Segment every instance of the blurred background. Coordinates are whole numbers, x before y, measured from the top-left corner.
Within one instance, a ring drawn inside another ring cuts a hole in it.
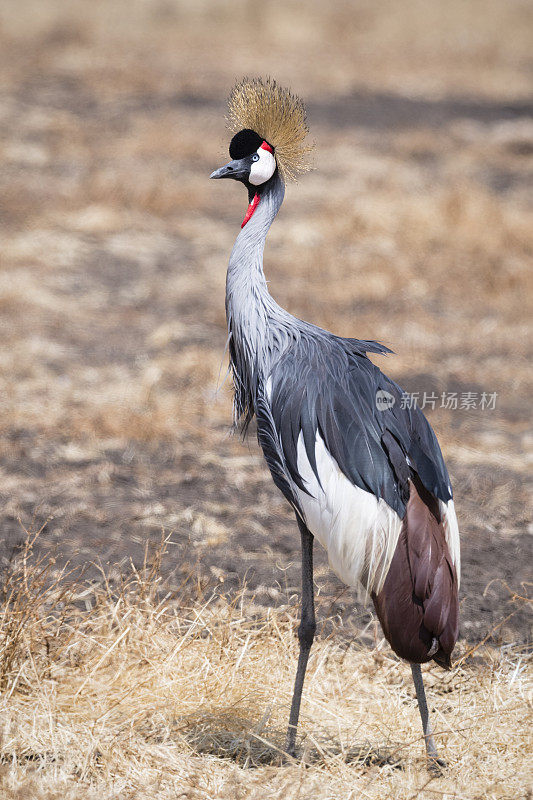
[[[497,641],[524,641],[530,632],[525,609],[510,602],[514,591],[524,596],[531,566],[531,361],[533,113],[533,5],[526,0],[305,2],[185,0],[18,0],[0,5],[0,228],[1,436],[2,557],[6,562],[27,531],[41,530],[39,548],[73,564],[115,563],[142,562],[146,541],[172,534],[163,568],[171,590],[193,573],[205,586],[229,593],[245,581],[258,606],[294,599],[299,583],[299,539],[291,511],[275,488],[252,436],[246,444],[229,435],[231,392],[226,376],[224,293],[225,267],[247,203],[240,186],[209,183],[209,172],[227,161],[226,96],[242,75],[271,75],[306,99],[315,147],[314,170],[288,189],[284,206],[269,236],[265,265],[272,295],[293,313],[340,334],[381,340],[397,353],[378,363],[407,390],[432,399],[424,408],[436,430],[451,471],[463,543],[462,634],[471,642],[491,633]],[[330,572],[317,547],[317,580],[324,615],[338,615],[357,636],[368,614]]]

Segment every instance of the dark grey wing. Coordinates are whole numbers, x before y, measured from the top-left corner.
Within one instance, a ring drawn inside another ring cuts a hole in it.
[[[270,470],[274,483],[280,490],[298,513],[302,516],[302,512],[295,492],[291,471],[288,467],[278,431],[274,421],[266,387],[262,383],[258,388],[258,395],[255,406],[255,410],[257,421],[257,437]]]
[[[402,407],[402,389],[384,375],[363,353],[371,343],[339,339],[335,337],[308,337],[304,335],[283,354],[272,369],[269,410],[280,453],[278,460],[292,482],[305,491],[298,471],[297,456],[298,437],[302,433],[308,459],[319,480],[314,456],[317,432],[343,472],[355,485],[385,500],[403,518],[409,494],[409,477],[412,471],[417,474],[425,487],[438,498],[447,501],[451,496],[448,476],[435,435],[421,411]],[[393,396],[395,402],[385,410],[379,410],[375,396],[381,390]]]
[[[416,407],[407,411],[409,422],[409,440],[405,444],[409,461],[414,471],[420,478],[425,488],[436,497],[446,503],[451,499],[453,495],[449,475],[435,433],[421,410]]]

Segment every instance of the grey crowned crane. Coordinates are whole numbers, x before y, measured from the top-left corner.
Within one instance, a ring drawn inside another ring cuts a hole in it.
[[[307,147],[304,142],[308,130],[303,102],[271,79],[245,79],[233,89],[229,102],[229,117],[235,132],[229,147],[231,161],[211,174],[213,179],[232,178],[246,185],[249,205],[232,251],[227,272],[226,306],[236,422],[245,431],[255,414],[258,439],[274,481],[294,509],[302,540],[302,611],[298,632],[300,649],[286,743],[287,754],[294,755],[303,681],[316,627],[313,588],[313,544],[315,537],[327,551],[331,568],[348,586],[362,585],[370,595],[384,633],[396,655],[410,662],[430,766],[438,769],[439,761],[431,729],[420,664],[432,660],[449,668],[458,633],[459,535],[449,478],[435,434],[419,408],[404,408],[401,388],[378,369],[366,354],[392,352],[377,342],[340,337],[291,315],[277,304],[269,293],[263,270],[263,252],[267,233],[283,201],[285,181],[306,169]]]

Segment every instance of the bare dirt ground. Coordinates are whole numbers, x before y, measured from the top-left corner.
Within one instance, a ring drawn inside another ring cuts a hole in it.
[[[408,391],[437,396],[435,410],[425,407],[449,464],[462,536],[463,567],[461,635],[469,646],[489,635],[496,645],[529,642],[531,618],[525,604],[512,602],[515,592],[524,597],[531,577],[531,396],[533,101],[531,94],[531,7],[522,2],[426,3],[339,3],[326,12],[319,4],[237,2],[227,7],[209,2],[58,3],[27,0],[0,9],[0,224],[2,232],[0,291],[2,410],[0,449],[3,563],[30,530],[45,526],[38,542],[42,552],[84,567],[87,579],[98,579],[96,564],[141,563],[146,542],[171,532],[171,545],[162,566],[170,593],[189,575],[228,597],[245,582],[256,608],[294,604],[299,582],[299,539],[290,510],[274,488],[251,433],[246,445],[228,434],[232,400],[225,371],[224,269],[247,202],[240,187],[208,183],[209,172],[226,161],[228,135],[224,128],[224,100],[235,79],[245,74],[272,74],[306,98],[316,151],[314,170],[288,189],[285,204],[269,236],[265,262],[272,294],[290,311],[338,333],[382,341],[397,353],[378,363]],[[343,625],[350,639],[378,637],[367,609],[334,578],[317,547],[317,584],[325,617]],[[474,392],[476,408],[441,409],[441,396]],[[495,408],[480,408],[481,394],[496,394]]]

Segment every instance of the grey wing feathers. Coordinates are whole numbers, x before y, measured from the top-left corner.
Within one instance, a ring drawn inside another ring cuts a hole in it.
[[[409,494],[409,478],[411,471],[417,474],[425,488],[446,503],[451,497],[449,480],[437,439],[420,409],[401,408],[402,389],[385,376],[364,354],[366,350],[373,352],[391,352],[377,343],[320,336],[316,338],[303,335],[274,363],[271,374],[271,395],[268,409],[258,412],[259,429],[266,421],[277,432],[276,463],[300,489],[306,491],[298,471],[297,456],[298,437],[302,434],[308,459],[318,479],[315,457],[315,442],[318,433],[343,472],[355,485],[385,500],[403,518]],[[394,396],[394,406],[383,411],[376,406],[376,392],[381,389]],[[270,465],[273,455],[272,446],[265,454]]]

